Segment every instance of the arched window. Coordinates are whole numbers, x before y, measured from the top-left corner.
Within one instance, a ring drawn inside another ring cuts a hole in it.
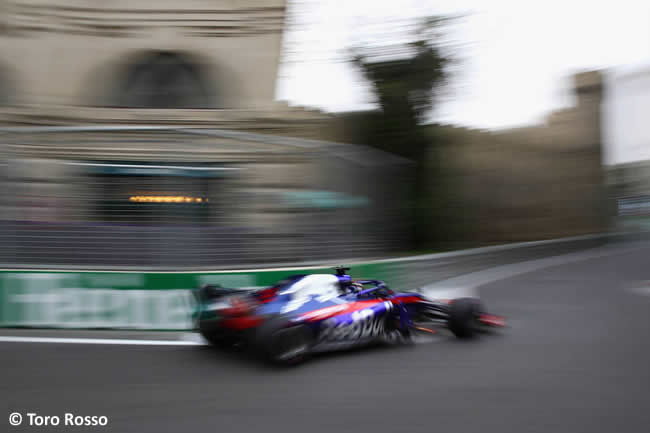
[[[130,65],[120,86],[118,86],[116,98],[117,106],[133,108],[158,108],[162,109],[183,108],[214,108],[213,97],[208,90],[209,86],[203,77],[199,66],[186,60],[184,56],[170,52],[157,52],[141,59]]]

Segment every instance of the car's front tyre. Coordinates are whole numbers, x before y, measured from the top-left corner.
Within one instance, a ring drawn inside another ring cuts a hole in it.
[[[468,339],[474,337],[481,328],[479,320],[480,316],[484,310],[482,303],[478,299],[472,298],[458,298],[450,306],[448,321],[448,327],[455,336],[462,339]]]

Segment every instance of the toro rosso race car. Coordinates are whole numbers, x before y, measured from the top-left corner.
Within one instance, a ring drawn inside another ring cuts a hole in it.
[[[410,342],[416,332],[438,332],[430,326],[445,327],[459,338],[469,338],[484,329],[504,326],[504,318],[485,313],[479,300],[474,298],[462,298],[451,300],[431,300],[419,293],[394,292],[381,280],[354,280],[346,273],[350,268],[337,267],[335,274],[294,275],[268,288],[245,290],[206,285],[196,291],[198,302],[196,321],[199,332],[211,345],[222,346],[247,345],[269,361],[285,364],[294,364],[303,360],[313,353],[354,347],[379,341],[396,342]]]

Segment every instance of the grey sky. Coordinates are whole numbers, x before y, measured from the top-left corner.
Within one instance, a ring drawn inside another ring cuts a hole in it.
[[[442,0],[436,1],[390,0],[290,0],[290,12],[295,18],[285,36],[286,57],[280,72],[277,96],[296,105],[310,106],[332,111],[354,110],[372,106],[372,96],[356,71],[344,61],[346,50],[353,46],[378,39],[390,40],[399,34],[400,25],[415,17],[436,14],[461,14],[465,16],[453,29],[450,37],[459,48],[460,67],[434,115],[435,120],[469,126],[491,128],[514,126],[540,121],[546,112],[570,104],[568,76],[577,70],[630,65],[650,64],[650,2],[630,0],[607,1],[559,0],[534,1],[520,0]]]

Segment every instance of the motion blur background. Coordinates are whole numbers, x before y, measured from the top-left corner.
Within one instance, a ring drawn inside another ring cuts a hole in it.
[[[144,0],[97,3],[80,0],[0,0],[0,44],[0,262],[8,268],[179,269],[218,269],[372,258],[643,228],[650,213],[650,128],[644,116],[650,103],[650,71],[633,16],[649,11],[629,1],[616,10],[633,30],[607,33],[609,8],[596,4],[536,6],[533,11],[497,1],[492,7],[470,2],[430,5],[412,2],[397,11],[394,4],[267,0],[225,1],[190,0],[182,2]],[[539,34],[539,19],[549,19],[547,36]]]
[[[649,431],[650,319],[650,244],[646,235],[650,223],[650,2],[581,0],[0,0],[0,391],[0,425],[27,432],[27,414],[106,416],[106,431],[173,433],[184,431],[301,432],[585,432]],[[265,288],[293,273],[326,273],[339,264],[350,264],[352,278],[380,278],[399,291],[418,290],[438,300],[480,295],[490,311],[508,318],[504,332],[461,343],[442,331],[406,345],[381,346],[321,357],[291,370],[271,370],[231,352],[210,350],[195,332],[195,289],[206,283],[239,288]],[[24,414],[22,427],[9,427],[10,416]]]

